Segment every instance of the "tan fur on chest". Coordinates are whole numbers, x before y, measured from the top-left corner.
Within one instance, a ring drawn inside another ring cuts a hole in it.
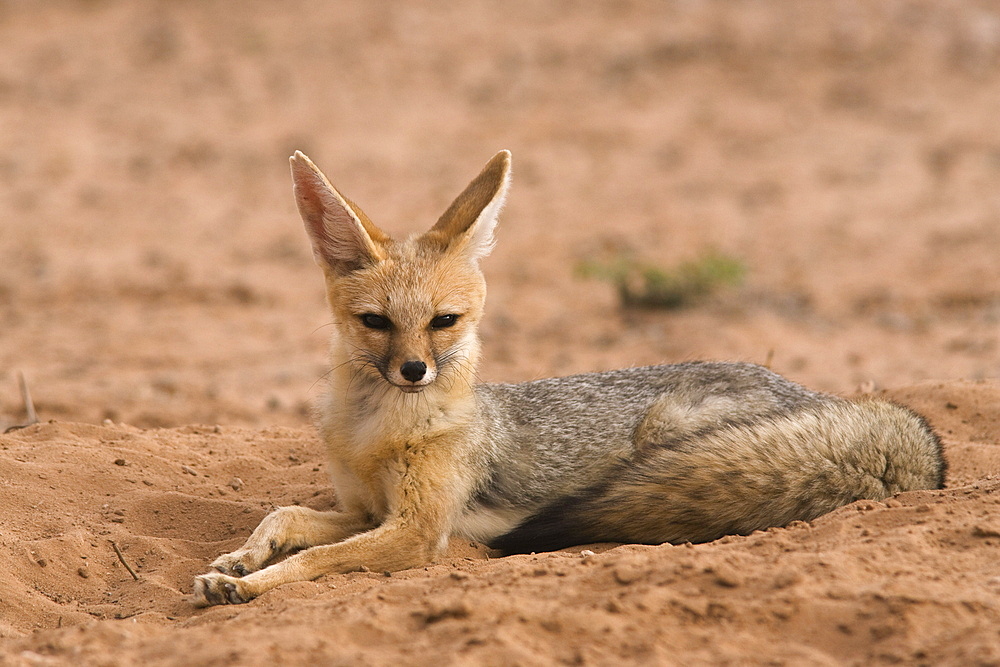
[[[463,444],[469,444],[464,432],[473,418],[475,409],[474,398],[448,395],[442,392],[429,391],[419,395],[407,396],[396,393],[381,396],[382,400],[362,405],[341,402],[336,405],[329,403],[321,416],[331,473],[341,505],[362,507],[377,520],[384,518],[398,503],[398,488],[413,458],[429,447],[441,450],[435,458],[441,461],[439,474],[455,474],[450,462],[462,458]]]

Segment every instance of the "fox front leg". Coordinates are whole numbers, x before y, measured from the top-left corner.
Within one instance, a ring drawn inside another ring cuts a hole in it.
[[[285,583],[313,580],[325,574],[350,572],[365,568],[378,571],[396,571],[430,563],[441,547],[447,543],[447,534],[437,526],[428,526],[420,521],[411,522],[397,516],[376,528],[334,544],[316,546],[306,549],[279,562],[242,577],[234,577],[217,571],[196,577],[192,601],[194,605],[203,607],[220,604],[237,604],[249,601],[263,593]]]
[[[221,574],[241,577],[259,570],[273,558],[298,549],[338,542],[371,527],[371,523],[362,514],[337,512],[322,512],[299,506],[280,507],[265,517],[240,549],[220,556],[210,566]]]
[[[218,571],[199,576],[195,579],[193,603],[199,606],[245,602],[284,583],[313,580],[326,574],[350,572],[365,568],[375,571],[396,571],[428,564],[447,544],[454,518],[468,502],[471,492],[460,484],[469,477],[454,474],[453,448],[445,441],[437,440],[434,447],[419,447],[405,452],[403,465],[398,466],[399,478],[390,487],[390,516],[376,527],[332,543],[309,547],[274,564],[238,577]],[[303,508],[285,508],[265,519],[248,542],[251,552],[261,544],[263,553],[272,553],[270,539],[282,529],[286,535],[290,531],[286,521],[291,522]],[[315,517],[322,514],[305,510],[301,516]]]

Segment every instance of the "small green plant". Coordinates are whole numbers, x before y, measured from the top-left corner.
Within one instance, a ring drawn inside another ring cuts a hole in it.
[[[634,307],[676,309],[688,306],[724,287],[737,285],[741,282],[746,270],[744,264],[734,257],[715,251],[709,251],[694,259],[669,268],[642,263],[630,253],[621,253],[608,261],[586,260],[578,265],[577,272],[581,277],[601,279],[612,283],[617,289],[623,305]]]

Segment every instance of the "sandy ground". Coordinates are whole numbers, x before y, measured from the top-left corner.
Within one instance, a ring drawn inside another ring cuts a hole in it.
[[[25,420],[16,373],[27,376],[42,423],[0,437],[0,664],[610,664],[1000,664],[1000,261],[1000,15],[992,2],[735,0],[461,3],[315,2],[56,1],[0,5],[0,427]],[[320,508],[335,504],[307,413],[323,384],[326,326],[322,287],[291,199],[286,157],[302,148],[383,227],[399,235],[424,229],[500,147],[514,153],[515,183],[486,272],[491,294],[483,328],[485,381],[510,381],[633,365],[705,358],[762,361],[799,382],[833,392],[880,391],[925,413],[944,437],[951,465],[947,489],[848,506],[814,522],[692,547],[601,546],[498,560],[476,545],[453,544],[449,557],[425,569],[394,574],[356,573],[282,587],[238,608],[193,609],[186,601],[192,577],[219,553],[236,547],[271,507],[294,502]],[[579,263],[623,250],[667,266],[712,249],[736,256],[749,268],[745,282],[694,308],[675,312],[622,310],[610,285],[578,277]]]

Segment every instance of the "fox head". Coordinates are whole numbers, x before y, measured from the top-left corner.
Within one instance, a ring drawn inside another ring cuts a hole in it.
[[[486,289],[478,261],[490,252],[494,243],[494,229],[510,183],[511,157],[508,151],[500,151],[454,201],[428,232],[398,242],[379,229],[358,206],[340,194],[306,155],[297,151],[290,159],[296,202],[312,244],[315,259],[325,275],[327,296],[337,330],[333,351],[355,379],[361,377],[378,382],[385,382],[405,393],[417,393],[434,386],[449,388],[469,382],[479,355],[477,328],[483,312]]]

